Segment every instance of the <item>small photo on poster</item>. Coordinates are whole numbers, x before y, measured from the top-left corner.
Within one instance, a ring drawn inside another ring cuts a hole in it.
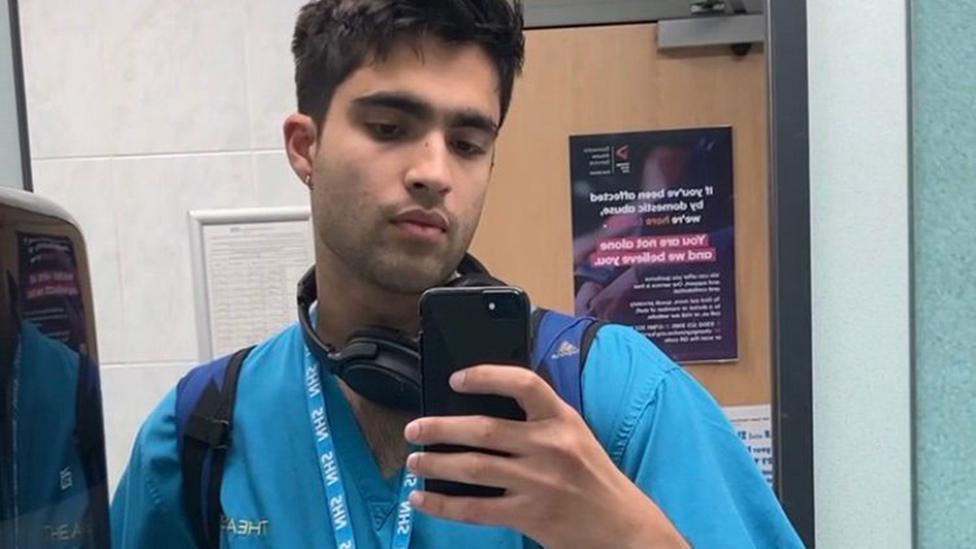
[[[732,361],[738,358],[735,282],[732,134],[730,127],[570,136],[575,308],[576,313],[632,326],[644,334],[675,360],[681,362]]]

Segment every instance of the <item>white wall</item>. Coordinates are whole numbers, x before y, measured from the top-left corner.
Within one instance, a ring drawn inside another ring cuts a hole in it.
[[[294,108],[290,35],[301,0],[165,0],[78,0],[32,0],[20,3],[28,111],[36,193],[60,202],[79,222],[87,237],[91,265],[104,393],[110,484],[116,483],[128,457],[135,432],[152,407],[195,360],[197,347],[186,214],[191,209],[306,204],[304,189],[291,173],[282,151],[281,122]]]
[[[887,548],[911,547],[912,510],[910,384],[908,99],[905,2],[852,2],[845,0],[819,0],[808,3],[812,239],[815,477],[817,547]]]

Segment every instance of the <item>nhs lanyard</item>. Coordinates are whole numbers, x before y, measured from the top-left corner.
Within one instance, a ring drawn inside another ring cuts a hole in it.
[[[318,363],[306,347],[304,364],[309,416],[319,458],[318,462],[327,501],[337,549],[352,549],[356,547],[342,479],[339,471],[336,453],[328,422]],[[415,475],[405,470],[398,500],[396,521],[391,545],[391,549],[405,549],[409,547],[412,528],[413,511],[408,499],[411,492],[419,482]]]

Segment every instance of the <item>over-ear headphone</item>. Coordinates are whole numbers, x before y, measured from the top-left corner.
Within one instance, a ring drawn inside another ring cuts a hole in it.
[[[352,332],[341,350],[321,341],[312,325],[309,308],[318,299],[314,265],[298,283],[297,301],[299,321],[307,347],[327,371],[343,380],[355,392],[373,402],[391,408],[414,411],[421,408],[421,377],[419,343],[415,337],[399,330],[380,326],[367,326]],[[448,282],[447,286],[500,286],[505,284],[490,275],[486,268],[473,256],[466,254],[456,270],[459,276]]]

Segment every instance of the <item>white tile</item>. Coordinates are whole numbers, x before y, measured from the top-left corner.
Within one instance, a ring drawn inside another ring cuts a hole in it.
[[[123,303],[128,321],[126,325],[126,362],[154,362],[193,361],[197,355],[197,344],[190,254],[188,212],[195,209],[256,207],[250,154],[220,154],[113,160],[113,174],[117,187],[117,204],[120,227],[119,237]]]
[[[193,364],[136,365],[102,367],[100,372],[102,391],[107,465],[110,494],[114,494],[115,488],[128,462],[135,437],[144,421],[170,389],[174,387],[180,378]]]
[[[256,189],[258,203],[262,206],[272,207],[287,206],[309,206],[310,200],[307,188],[297,177],[291,167],[284,151],[255,153],[253,157]]]
[[[248,91],[250,98],[250,120],[254,149],[275,149],[283,146],[282,124],[286,116],[296,110],[294,79],[294,66],[290,46],[296,18],[299,10],[306,0],[246,0],[246,47],[248,82]]]
[[[101,14],[110,30],[110,40],[107,44],[107,63],[111,70],[110,85],[119,97],[112,116],[116,121],[114,148],[117,154],[173,153],[195,151],[243,150],[250,148],[244,53],[244,9],[238,0],[209,0],[205,2],[186,0],[127,0],[123,2],[111,2],[112,6]]]
[[[57,203],[70,213],[78,223],[85,238],[91,277],[99,358],[101,362],[117,362],[125,359],[125,343],[123,328],[126,324],[123,310],[118,251],[117,224],[110,160],[48,160],[33,162],[33,182],[36,193]]]
[[[109,23],[105,15],[109,8],[107,0],[87,0],[72,2],[57,0],[33,0],[20,3],[20,22],[31,152],[35,159],[52,157],[106,155],[112,152],[117,113],[114,108],[113,68],[107,61]]]

